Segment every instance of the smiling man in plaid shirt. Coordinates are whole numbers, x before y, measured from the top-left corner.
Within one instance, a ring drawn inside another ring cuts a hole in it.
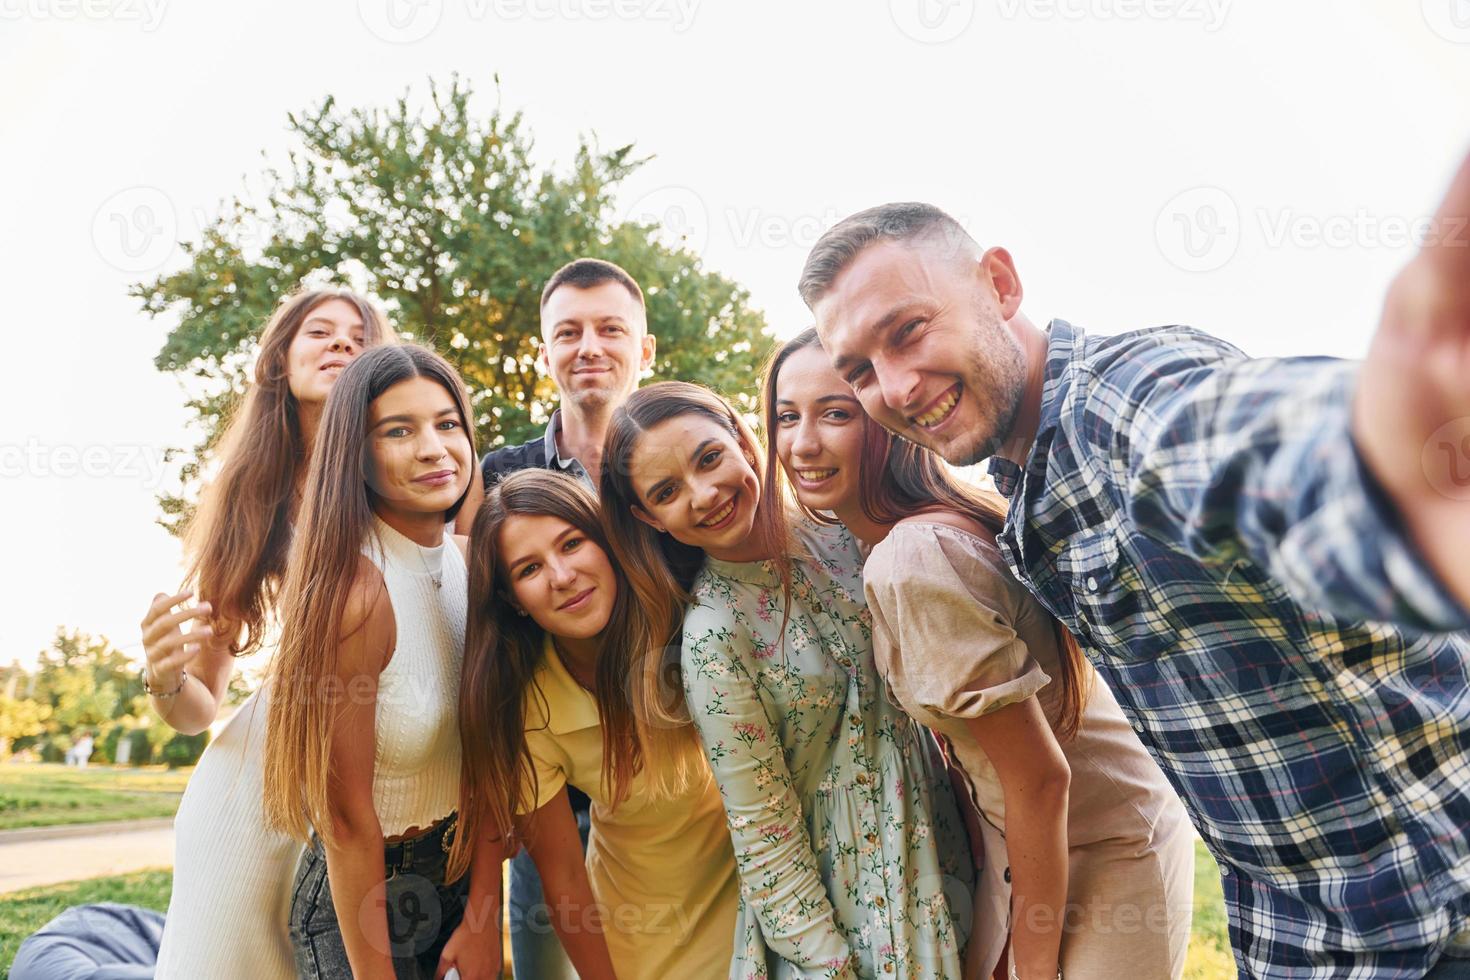
[[[1096,338],[1060,320],[1038,330],[1020,311],[1023,289],[1005,250],[982,250],[949,216],[925,204],[892,204],[853,215],[823,235],[808,259],[799,285],[834,364],[877,422],[963,466],[990,457],[990,472],[1011,504],[1001,547],[1018,578],[1080,638],[1145,744],[1173,783],[1221,869],[1236,959],[1243,975],[1259,977],[1470,978],[1470,769],[1470,464],[1470,165],[1466,161],[1437,217],[1438,235],[1394,282],[1368,359],[1362,364],[1325,358],[1250,359],[1228,343],[1181,326]]]

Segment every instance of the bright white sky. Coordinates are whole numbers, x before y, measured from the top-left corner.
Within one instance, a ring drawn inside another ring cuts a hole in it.
[[[346,0],[220,4],[196,0],[0,0],[1,278],[9,326],[0,360],[0,499],[6,519],[0,661],[31,664],[58,624],[83,628],[139,655],[137,625],[154,591],[171,591],[180,574],[178,544],[154,524],[163,448],[188,444],[184,390],[150,363],[171,325],[141,315],[126,286],[184,261],[170,241],[193,238],[221,202],[287,149],[286,116],[332,94],[345,106],[377,106],[459,70],[491,105],[498,71],[504,107],[525,110],[543,163],[566,165],[580,132],[658,155],[628,186],[623,207],[686,227],[709,265],[744,283],[783,335],[808,323],[793,286],[806,250],[822,228],[853,210],[892,199],[927,199],[955,213],[982,243],[1009,246],[1028,289],[1026,309],[1038,323],[1057,315],[1101,333],[1164,323],[1193,323],[1259,354],[1364,353],[1385,287],[1470,141],[1470,1],[1456,0],[871,0],[861,3],[730,0]]]

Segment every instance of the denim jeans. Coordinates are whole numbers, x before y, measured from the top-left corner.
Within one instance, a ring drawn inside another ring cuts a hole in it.
[[[462,919],[468,891],[468,874],[450,886],[444,883],[449,848],[456,819],[453,814],[420,835],[384,846],[389,945],[398,980],[432,980],[445,944]],[[321,841],[315,837],[302,857],[293,884],[289,929],[298,975],[305,980],[351,980],[352,974],[331,894],[325,857]],[[351,910],[347,914],[355,917],[359,910]]]
[[[552,926],[551,910],[545,902],[539,873],[528,852],[523,847],[511,861],[509,897],[509,912],[512,954],[515,977],[533,980],[576,980],[577,976]],[[574,800],[573,807],[585,852],[590,827],[588,807],[584,801]]]

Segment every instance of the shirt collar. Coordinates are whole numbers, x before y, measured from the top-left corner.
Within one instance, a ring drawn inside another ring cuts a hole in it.
[[[565,458],[560,455],[556,437],[561,428],[561,410],[555,409],[546,429],[544,437],[544,446],[545,458],[558,471],[569,473],[585,483],[595,492],[597,488],[591,484],[590,476],[581,462],[575,458]]]
[[[1049,420],[1049,406],[1054,405],[1060,383],[1081,339],[1082,331],[1063,320],[1055,319],[1049,323],[1045,371],[1037,442],[1032,446],[1031,455],[1034,456],[1041,435],[1055,420]],[[1023,468],[1013,461],[994,455],[989,461],[987,471],[999,493],[1008,498],[1013,497],[1019,488]]]
[[[571,675],[555,650],[551,638],[548,634],[544,640],[542,662],[535,676],[535,683],[543,698],[546,712],[546,726],[552,734],[562,735],[600,726],[601,720],[595,696],[580,685]]]

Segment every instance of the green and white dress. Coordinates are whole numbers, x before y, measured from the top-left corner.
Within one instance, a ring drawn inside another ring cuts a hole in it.
[[[926,748],[927,734],[889,702],[875,669],[869,615],[863,598],[862,556],[848,531],[801,523],[796,537],[807,553],[794,559],[792,604],[784,629],[781,583],[772,562],[732,563],[710,559],[697,579],[683,626],[682,667],[688,704],[723,798],[742,884],[730,978],[959,978],[974,874],[967,839],[948,779]]]

